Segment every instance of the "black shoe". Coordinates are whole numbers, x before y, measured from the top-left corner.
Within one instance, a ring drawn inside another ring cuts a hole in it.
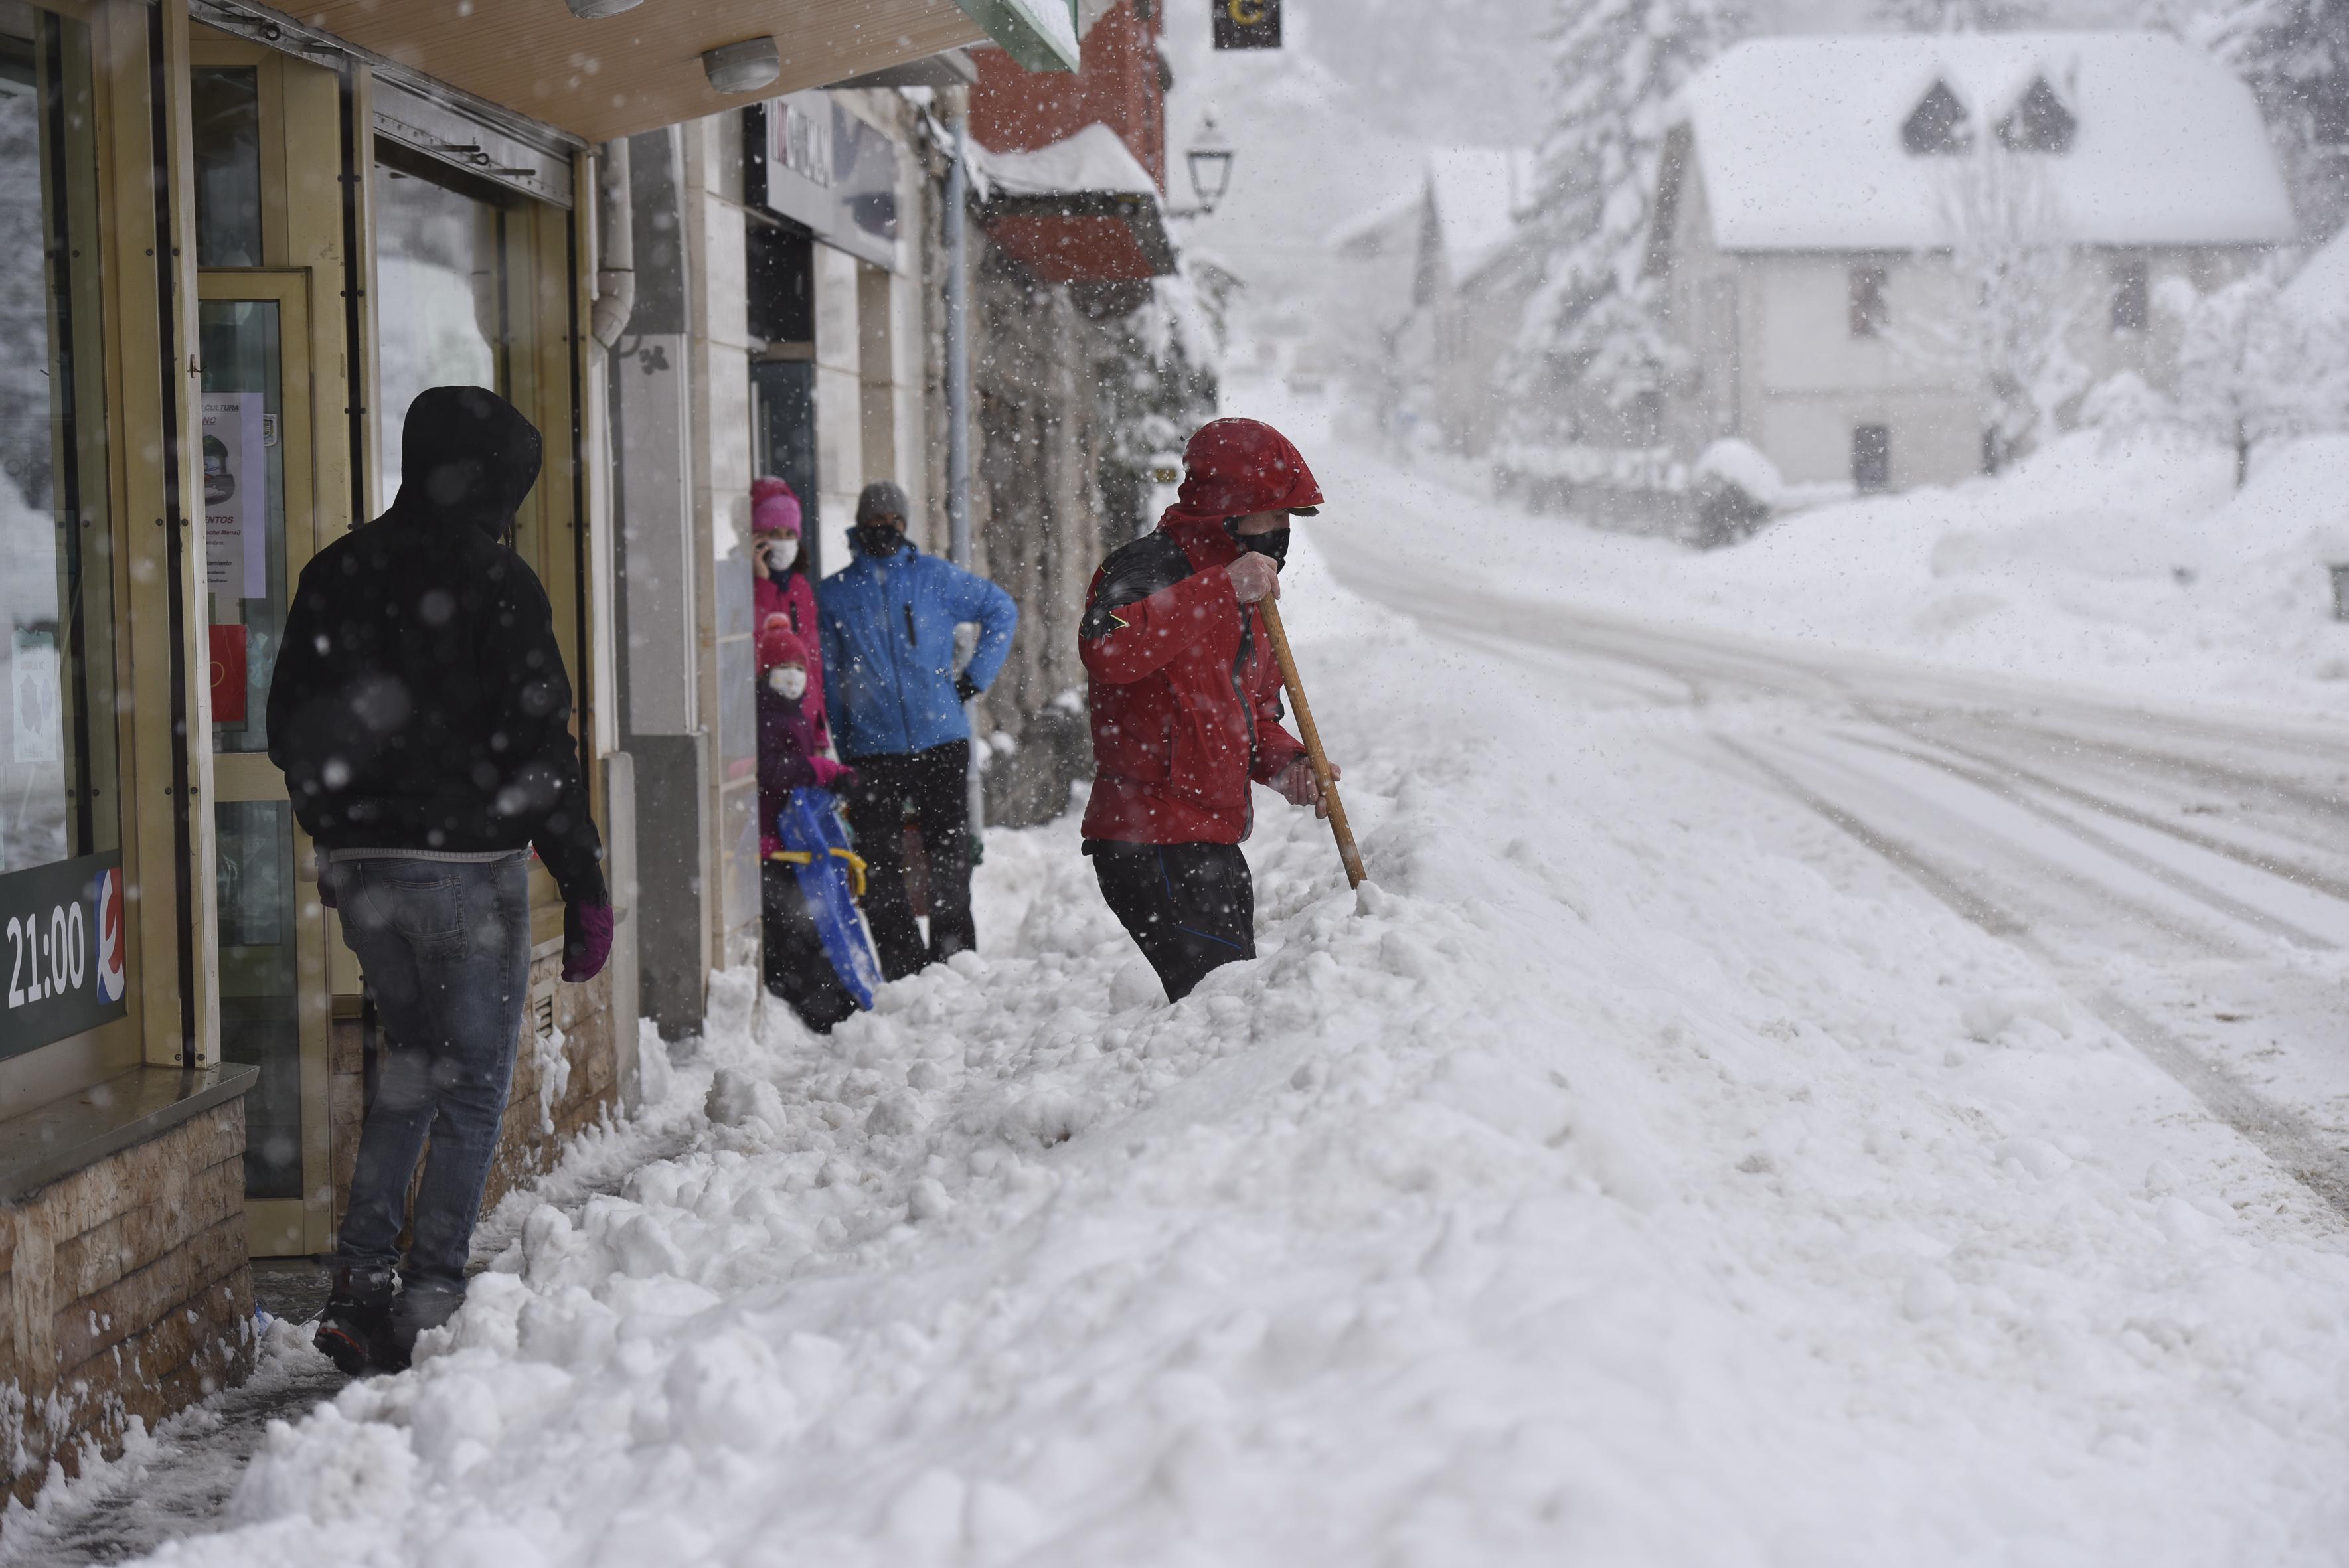
[[[314,1345],[347,1376],[357,1377],[374,1372],[403,1370],[409,1360],[398,1346],[392,1322],[393,1290],[388,1272],[344,1267],[337,1269],[335,1288],[314,1330]]]
[[[409,1280],[390,1310],[387,1334],[388,1354],[396,1357],[398,1370],[410,1366],[415,1344],[423,1334],[446,1324],[461,1306],[465,1295],[462,1282],[453,1285],[439,1281]]]

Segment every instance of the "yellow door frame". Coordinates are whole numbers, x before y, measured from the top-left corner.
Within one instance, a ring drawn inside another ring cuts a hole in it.
[[[250,1248],[256,1256],[315,1253],[330,1246],[333,1233],[328,1037],[327,947],[330,923],[314,893],[305,891],[295,901],[299,1091],[302,1122],[302,1193],[299,1199],[246,1201]],[[311,369],[310,304],[314,279],[305,269],[206,269],[198,275],[201,300],[274,303],[279,312],[280,392],[286,582],[289,591],[318,545],[318,500],[314,446],[321,421]],[[212,803],[288,800],[284,777],[264,752],[214,754]],[[296,864],[315,865],[315,851],[297,823],[293,829]]]

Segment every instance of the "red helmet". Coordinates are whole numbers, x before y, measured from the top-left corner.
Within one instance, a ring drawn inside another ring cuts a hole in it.
[[[1312,474],[1294,445],[1269,425],[1249,418],[1226,418],[1208,422],[1193,436],[1185,449],[1185,473],[1176,510],[1196,518],[1219,520],[1272,510],[1313,515],[1323,499]]]

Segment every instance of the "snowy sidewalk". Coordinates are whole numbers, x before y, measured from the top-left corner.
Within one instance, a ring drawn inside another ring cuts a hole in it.
[[[1339,593],[1302,549],[1288,614],[1377,885],[1349,894],[1323,827],[1258,795],[1259,962],[1230,967],[1169,1009],[1102,905],[1070,823],[990,837],[979,912],[988,951],[889,988],[883,1009],[815,1042],[729,976],[699,1059],[661,1079],[646,1129],[596,1140],[527,1213],[450,1335],[405,1377],[363,1384],[267,1441],[230,1505],[230,1532],[184,1541],[157,1561],[254,1568],[319,1564],[1211,1564],[2209,1563],[2334,1561],[2349,1514],[2349,1260],[2330,1221],[2013,950],[1967,925],[1799,807],[1709,761],[1691,736],[1721,717],[1566,688],[1537,665],[1450,644]],[[614,1194],[584,1193],[650,1153]]]

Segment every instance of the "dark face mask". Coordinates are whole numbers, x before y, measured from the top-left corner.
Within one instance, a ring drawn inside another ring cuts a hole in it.
[[[863,552],[873,557],[885,557],[895,554],[902,548],[905,536],[901,530],[884,524],[862,524],[849,530],[854,544]]]
[[[1227,531],[1242,550],[1266,555],[1278,563],[1284,563],[1291,535],[1288,527],[1249,535],[1239,534],[1230,524],[1226,524]]]

